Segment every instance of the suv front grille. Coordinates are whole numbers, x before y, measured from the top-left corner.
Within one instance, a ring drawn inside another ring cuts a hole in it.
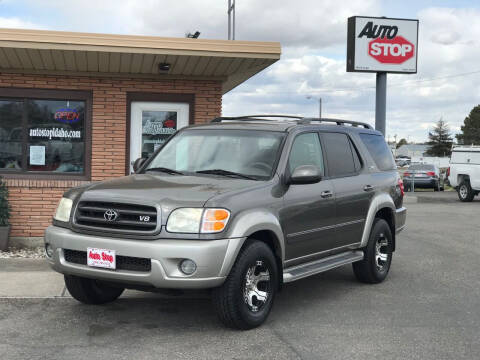
[[[76,225],[98,229],[142,232],[149,233],[153,232],[157,226],[157,209],[151,206],[127,204],[121,203],[102,202],[92,201],[81,201],[77,208],[75,219]]]
[[[116,270],[125,270],[141,272],[151,272],[151,259],[134,257],[122,256],[116,255]],[[64,257],[66,261],[71,263],[83,265],[87,265],[87,252],[67,249],[63,249]]]

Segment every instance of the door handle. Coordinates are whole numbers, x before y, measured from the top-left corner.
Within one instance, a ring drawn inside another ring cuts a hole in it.
[[[372,185],[365,185],[363,189],[365,191],[372,191],[374,189]]]
[[[333,193],[332,192],[327,190],[328,191],[324,191],[321,193],[321,197],[324,198],[328,198],[333,196]]]

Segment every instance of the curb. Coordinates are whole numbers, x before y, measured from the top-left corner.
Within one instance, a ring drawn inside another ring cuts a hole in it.
[[[405,195],[404,199],[404,203],[460,203],[457,196],[456,195],[448,196],[443,195],[435,196],[418,194],[414,195]]]
[[[44,241],[43,237],[10,237],[9,242],[9,247],[13,247],[21,249],[25,248],[26,249],[32,249],[38,247],[43,247],[44,245]]]
[[[409,196],[405,195],[403,201],[404,205],[405,204],[417,203],[418,201],[418,200],[417,196]]]

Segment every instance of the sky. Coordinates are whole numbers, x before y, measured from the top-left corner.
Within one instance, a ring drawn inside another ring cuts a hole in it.
[[[388,74],[387,101],[387,139],[404,138],[411,142],[427,141],[428,132],[441,117],[448,123],[453,134],[460,131],[460,127],[472,108],[480,103],[480,1],[476,0],[395,0],[349,0],[236,0],[236,40],[279,41],[282,47],[281,60],[223,96],[223,116],[259,113],[276,113],[318,116],[318,98],[322,98],[322,116],[374,123],[375,113],[375,75],[368,73],[347,73],[345,69],[347,18],[354,15],[379,16],[419,19],[418,74]],[[36,0],[0,0],[0,27],[58,30],[87,32],[184,37],[187,32],[201,31],[200,38],[223,39],[227,38],[227,0]]]

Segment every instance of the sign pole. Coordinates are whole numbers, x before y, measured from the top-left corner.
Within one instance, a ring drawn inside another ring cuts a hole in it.
[[[375,115],[375,126],[376,130],[380,131],[385,138],[386,130],[386,102],[387,80],[387,72],[376,72],[376,92]]]

